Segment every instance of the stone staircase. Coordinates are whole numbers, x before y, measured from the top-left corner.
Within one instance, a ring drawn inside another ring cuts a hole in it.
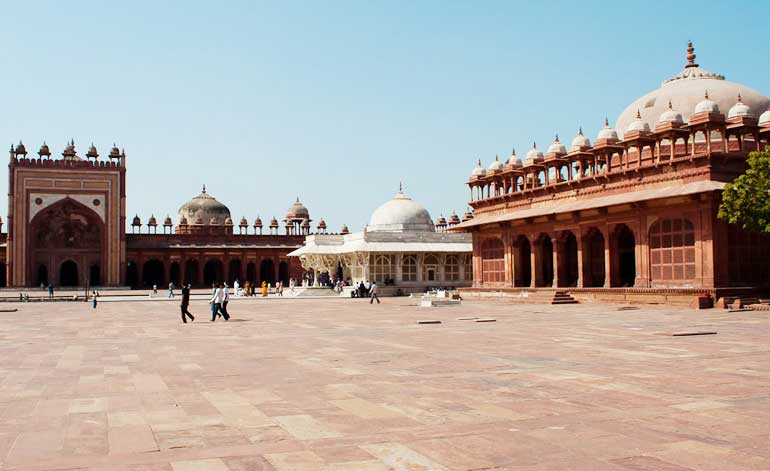
[[[563,304],[576,304],[579,302],[566,291],[555,291],[551,300],[550,304],[554,305]]]

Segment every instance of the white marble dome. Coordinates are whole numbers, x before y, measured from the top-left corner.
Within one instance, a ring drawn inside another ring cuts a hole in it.
[[[597,140],[618,140],[618,135],[615,129],[611,128],[608,123],[608,119],[605,119],[605,126],[599,132],[597,136]]]
[[[494,161],[492,162],[488,168],[487,172],[498,172],[503,170],[503,166],[502,162],[499,161],[499,157],[497,156],[496,156]]]
[[[533,143],[533,148],[529,150],[527,154],[526,153],[525,165],[531,165],[543,162],[544,156],[542,152],[536,147],[536,143]]]
[[[471,176],[473,179],[474,177],[479,178],[483,177],[486,175],[486,171],[479,160],[476,166],[472,171]]]
[[[650,126],[645,122],[641,118],[640,112],[638,110],[635,118],[629,125],[625,133],[636,132],[650,132]]]
[[[761,114],[759,118],[759,125],[762,126],[766,125],[770,125],[770,107],[768,107],[768,109]]]
[[[659,118],[667,109],[669,99],[672,103],[673,108],[682,114],[683,121],[688,122],[692,114],[702,111],[715,112],[720,109],[727,110],[735,104],[736,97],[740,94],[744,103],[748,106],[754,116],[757,116],[769,106],[770,98],[744,85],[725,80],[724,76],[704,70],[695,63],[694,50],[690,47],[687,63],[683,71],[663,83],[661,87],[643,96],[632,103],[619,115],[616,124],[616,129],[624,132],[635,118],[637,109],[641,111],[641,119],[652,128],[658,122]],[[707,89],[710,103],[704,103],[704,93]]]
[[[366,228],[366,232],[434,232],[435,230],[432,218],[427,210],[421,205],[415,202],[400,190],[393,198],[380,206],[372,213],[369,224]]]
[[[728,118],[745,117],[755,117],[756,115],[752,113],[750,107],[743,102],[741,97],[739,94],[738,101],[728,110]]]
[[[669,101],[668,108],[659,118],[659,123],[672,123],[683,124],[683,119],[682,114],[677,111],[673,109],[671,101]]]
[[[558,135],[556,135],[554,142],[550,145],[547,151],[548,154],[566,154],[566,148],[559,140]]]
[[[573,139],[571,145],[571,151],[573,152],[578,151],[584,148],[587,148],[591,146],[590,140],[584,135],[582,131],[582,127],[581,127],[578,134]]]
[[[693,110],[693,114],[706,113],[720,113],[720,109],[718,104],[715,101],[711,100],[707,90],[702,100],[698,102]]]
[[[507,164],[510,164],[512,167],[517,168],[522,167],[523,164],[516,154],[515,152],[515,148],[514,148],[509,158],[508,159]]]

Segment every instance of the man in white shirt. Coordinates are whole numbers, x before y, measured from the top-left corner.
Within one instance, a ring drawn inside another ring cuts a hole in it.
[[[370,296],[370,303],[371,305],[375,299],[379,305],[380,301],[378,297],[378,287],[376,284],[376,282],[372,282],[372,283],[369,290]]]
[[[224,299],[224,294],[220,285],[216,285],[213,292],[211,300],[210,299],[212,317],[211,322],[215,322],[217,313],[221,310],[222,303]]]

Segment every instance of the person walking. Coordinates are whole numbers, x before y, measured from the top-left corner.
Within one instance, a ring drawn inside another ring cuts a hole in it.
[[[229,295],[229,291],[227,283],[224,283],[222,290],[223,290],[223,298],[221,310],[223,318],[227,321],[230,317],[227,311],[227,306],[229,302],[230,297]]]
[[[97,308],[97,301],[98,295],[99,297],[98,291],[94,290],[92,293],[93,310]]]
[[[54,294],[54,288],[52,284],[50,282],[48,285],[48,294],[49,300],[53,300]]]
[[[157,284],[153,284],[152,291],[152,296],[156,296],[158,293],[157,288]]]
[[[263,281],[261,285],[262,295],[262,297],[267,297],[268,295],[268,286],[266,281]]]
[[[215,321],[217,315],[221,309],[222,304],[224,296],[223,291],[220,287],[215,284],[213,293],[210,301],[212,317],[211,322]]]
[[[376,283],[377,282],[372,282],[370,286],[369,292],[370,294],[370,303],[371,305],[375,299],[379,305],[380,301],[378,297],[378,287]]]
[[[289,281],[289,288],[291,293],[293,294],[294,292],[295,282],[294,278],[290,278]]]
[[[180,306],[181,310],[181,316],[183,323],[187,323],[187,317],[189,317],[191,322],[195,321],[194,320],[194,316],[190,313],[188,309],[190,298],[190,289],[191,285],[188,283],[183,285],[181,292],[182,298]]]
[[[277,285],[276,286],[276,291],[278,295],[282,297],[283,295],[283,281],[278,281]]]
[[[174,297],[174,292],[173,292],[175,287],[173,283],[174,282],[170,282],[168,288],[168,297],[169,299],[173,299]]]

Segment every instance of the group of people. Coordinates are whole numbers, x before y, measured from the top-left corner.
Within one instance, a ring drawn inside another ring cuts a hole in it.
[[[370,283],[368,279],[364,282],[355,282],[354,289],[351,293],[352,297],[369,298],[371,305],[375,299],[379,305],[380,301],[378,295],[379,289],[377,285],[374,281]]]

